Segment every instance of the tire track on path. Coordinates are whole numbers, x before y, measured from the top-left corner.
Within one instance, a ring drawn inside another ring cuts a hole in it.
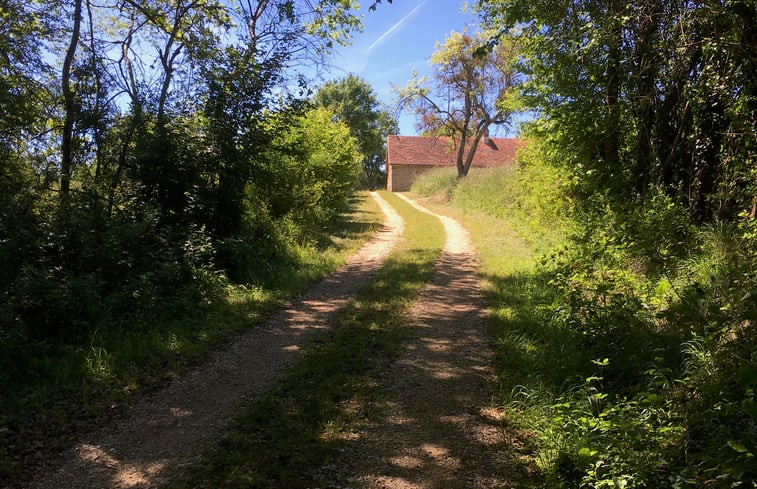
[[[195,459],[208,444],[219,438],[230,420],[244,404],[254,399],[271,387],[296,359],[308,334],[326,328],[329,315],[345,305],[359,287],[365,284],[386,258],[403,233],[404,223],[399,214],[376,193],[370,192],[386,217],[383,225],[374,238],[367,243],[342,267],[326,279],[310,288],[305,294],[271,316],[263,325],[253,328],[222,349],[212,354],[205,365],[192,370],[160,391],[137,402],[125,417],[84,437],[77,446],[62,455],[60,460],[42,469],[28,487],[36,489],[141,488],[156,487],[166,480],[172,472]]]
[[[405,343],[402,356],[379,380],[379,397],[383,413],[378,421],[368,424],[358,435],[358,441],[343,453],[342,487],[374,489],[500,488],[508,486],[508,473],[512,463],[503,447],[505,441],[496,410],[489,408],[491,387],[494,380],[494,352],[487,338],[483,320],[486,304],[477,275],[478,260],[466,230],[455,219],[435,214],[402,194],[398,195],[423,212],[437,216],[443,223],[447,236],[444,249],[431,279],[410,311],[411,321],[418,327],[413,338]]]

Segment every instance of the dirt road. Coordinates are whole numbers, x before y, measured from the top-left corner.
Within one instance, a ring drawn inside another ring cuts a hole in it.
[[[355,292],[383,262],[403,232],[403,219],[376,193],[371,193],[385,214],[385,222],[375,237],[333,275],[313,287],[303,296],[270,318],[263,326],[254,328],[224,349],[215,353],[207,364],[192,371],[163,390],[137,403],[122,421],[90,434],[60,459],[41,469],[29,487],[36,489],[142,488],[158,486],[176,468],[191,461],[209,442],[218,438],[229,421],[241,406],[269,388],[296,359],[306,336],[313,331],[325,328],[328,315],[345,305]]]
[[[411,310],[411,320],[419,326],[416,336],[404,345],[404,355],[382,376],[380,401],[385,412],[379,421],[365,426],[356,436],[359,441],[346,453],[339,465],[344,468],[337,477],[345,481],[341,487],[374,489],[499,488],[508,486],[507,474],[512,462],[506,459],[501,445],[505,443],[496,410],[489,407],[489,393],[494,374],[492,368],[494,353],[486,337],[483,318],[486,306],[476,274],[477,258],[467,232],[453,219],[439,215],[448,237],[432,278]],[[410,200],[405,199],[420,210],[434,214]]]
[[[490,488],[507,486],[507,461],[501,458],[502,435],[495,409],[488,408],[494,356],[485,334],[482,318],[486,306],[476,275],[477,259],[466,231],[452,218],[440,216],[448,238],[431,280],[409,313],[418,333],[404,345],[403,356],[381,375],[380,388],[383,409],[381,419],[362,427],[356,442],[343,455],[331,487],[377,488]],[[89,435],[57,461],[41,471],[29,488],[138,488],[157,487],[183,465],[191,463],[204,447],[219,437],[233,415],[267,389],[293,364],[308,334],[326,328],[329,315],[345,305],[385,259],[403,232],[403,220],[377,193],[372,193],[386,217],[384,227],[343,268],[269,319],[265,325],[253,329],[212,357],[210,362],[135,405],[123,420]],[[431,212],[406,199],[424,212]]]

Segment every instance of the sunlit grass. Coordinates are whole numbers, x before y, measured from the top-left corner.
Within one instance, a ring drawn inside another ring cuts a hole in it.
[[[511,435],[519,438],[520,453],[515,454],[535,477],[518,481],[519,487],[539,487],[541,480],[538,474],[541,464],[531,421],[539,419],[538,414],[528,417],[514,408],[527,396],[533,401],[537,395],[549,400],[549,382],[545,382],[545,377],[558,377],[572,367],[575,353],[570,351],[570,339],[561,337],[561,332],[543,327],[538,310],[550,288],[547,280],[540,276],[538,262],[543,253],[565,241],[570,224],[559,220],[553,210],[538,208],[540,200],[548,198],[554,184],[545,185],[541,195],[532,188],[530,192],[523,188],[523,176],[512,169],[473,170],[464,180],[452,182],[452,188],[440,188],[445,182],[450,183],[441,172],[427,174],[412,190],[419,193],[425,189],[433,189],[432,195],[416,196],[434,211],[456,218],[468,229],[481,262],[480,273],[489,302],[487,324],[497,355],[496,366],[500,388],[497,399],[506,407],[504,421]],[[553,355],[560,344],[566,347],[563,355]],[[543,224],[552,219],[550,227]]]
[[[755,337],[753,330],[754,305],[747,290],[753,289],[753,242],[742,240],[736,227],[721,224],[679,235],[683,226],[672,206],[657,207],[652,200],[632,216],[581,214],[581,219],[563,219],[572,212],[555,191],[561,184],[556,174],[536,166],[519,173],[478,172],[446,190],[425,183],[417,188],[434,188],[427,205],[458,218],[468,227],[479,252],[490,301],[489,327],[496,348],[500,396],[510,424],[531,430],[539,442],[530,459],[537,475],[532,481],[522,480],[518,487],[738,487],[754,484],[754,428],[754,417],[743,406],[753,406]],[[648,233],[637,233],[635,242],[607,239],[625,237],[623,226],[633,226],[642,221]],[[437,196],[452,195],[448,203]]]

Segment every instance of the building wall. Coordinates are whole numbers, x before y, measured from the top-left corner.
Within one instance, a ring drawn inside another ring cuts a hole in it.
[[[419,175],[431,169],[437,168],[440,166],[430,165],[403,165],[393,164],[389,165],[387,177],[387,190],[394,192],[400,192],[409,191],[412,184]]]

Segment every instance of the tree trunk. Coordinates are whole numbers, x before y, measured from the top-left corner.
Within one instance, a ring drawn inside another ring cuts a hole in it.
[[[95,146],[96,170],[95,177],[95,181],[99,184],[101,180],[104,162],[102,154],[104,131],[104,108],[102,78],[102,73],[98,66],[96,54],[95,34],[91,0],[87,0],[86,5],[88,18],[90,43],[90,68],[95,77],[95,87],[96,93],[94,110],[96,117],[92,127]]]
[[[463,176],[467,176],[469,172],[471,166],[481,139],[488,131],[488,125],[487,121],[483,121],[485,122],[480,123],[472,142],[470,148],[467,153],[466,158],[464,165],[463,171]]]
[[[467,141],[467,135],[463,134],[458,144],[457,152],[456,156],[457,178],[460,179],[467,175],[467,170],[465,167],[465,148]]]
[[[61,166],[60,189],[61,201],[65,203],[68,199],[73,161],[73,132],[76,115],[75,96],[70,85],[71,70],[79,40],[82,15],[82,0],[75,0],[74,9],[73,28],[70,42],[65,57],[62,69],[62,93],[64,101],[64,109],[65,113],[61,146]]]
[[[619,163],[620,139],[620,114],[619,107],[621,78],[621,46],[622,26],[620,22],[618,8],[615,2],[611,2],[607,13],[611,28],[608,41],[607,83],[606,90],[606,108],[607,114],[603,153],[605,163],[609,172],[613,173],[617,170]]]
[[[637,191],[643,192],[650,183],[660,184],[663,180],[659,167],[659,157],[656,144],[652,137],[652,133],[655,126],[657,99],[655,79],[659,79],[659,57],[656,51],[658,47],[657,30],[661,7],[660,3],[656,0],[641,3],[643,10],[639,18],[639,24],[635,49],[636,92],[637,144],[635,157],[639,175],[644,177],[637,179]],[[670,117],[670,113],[663,116]]]

